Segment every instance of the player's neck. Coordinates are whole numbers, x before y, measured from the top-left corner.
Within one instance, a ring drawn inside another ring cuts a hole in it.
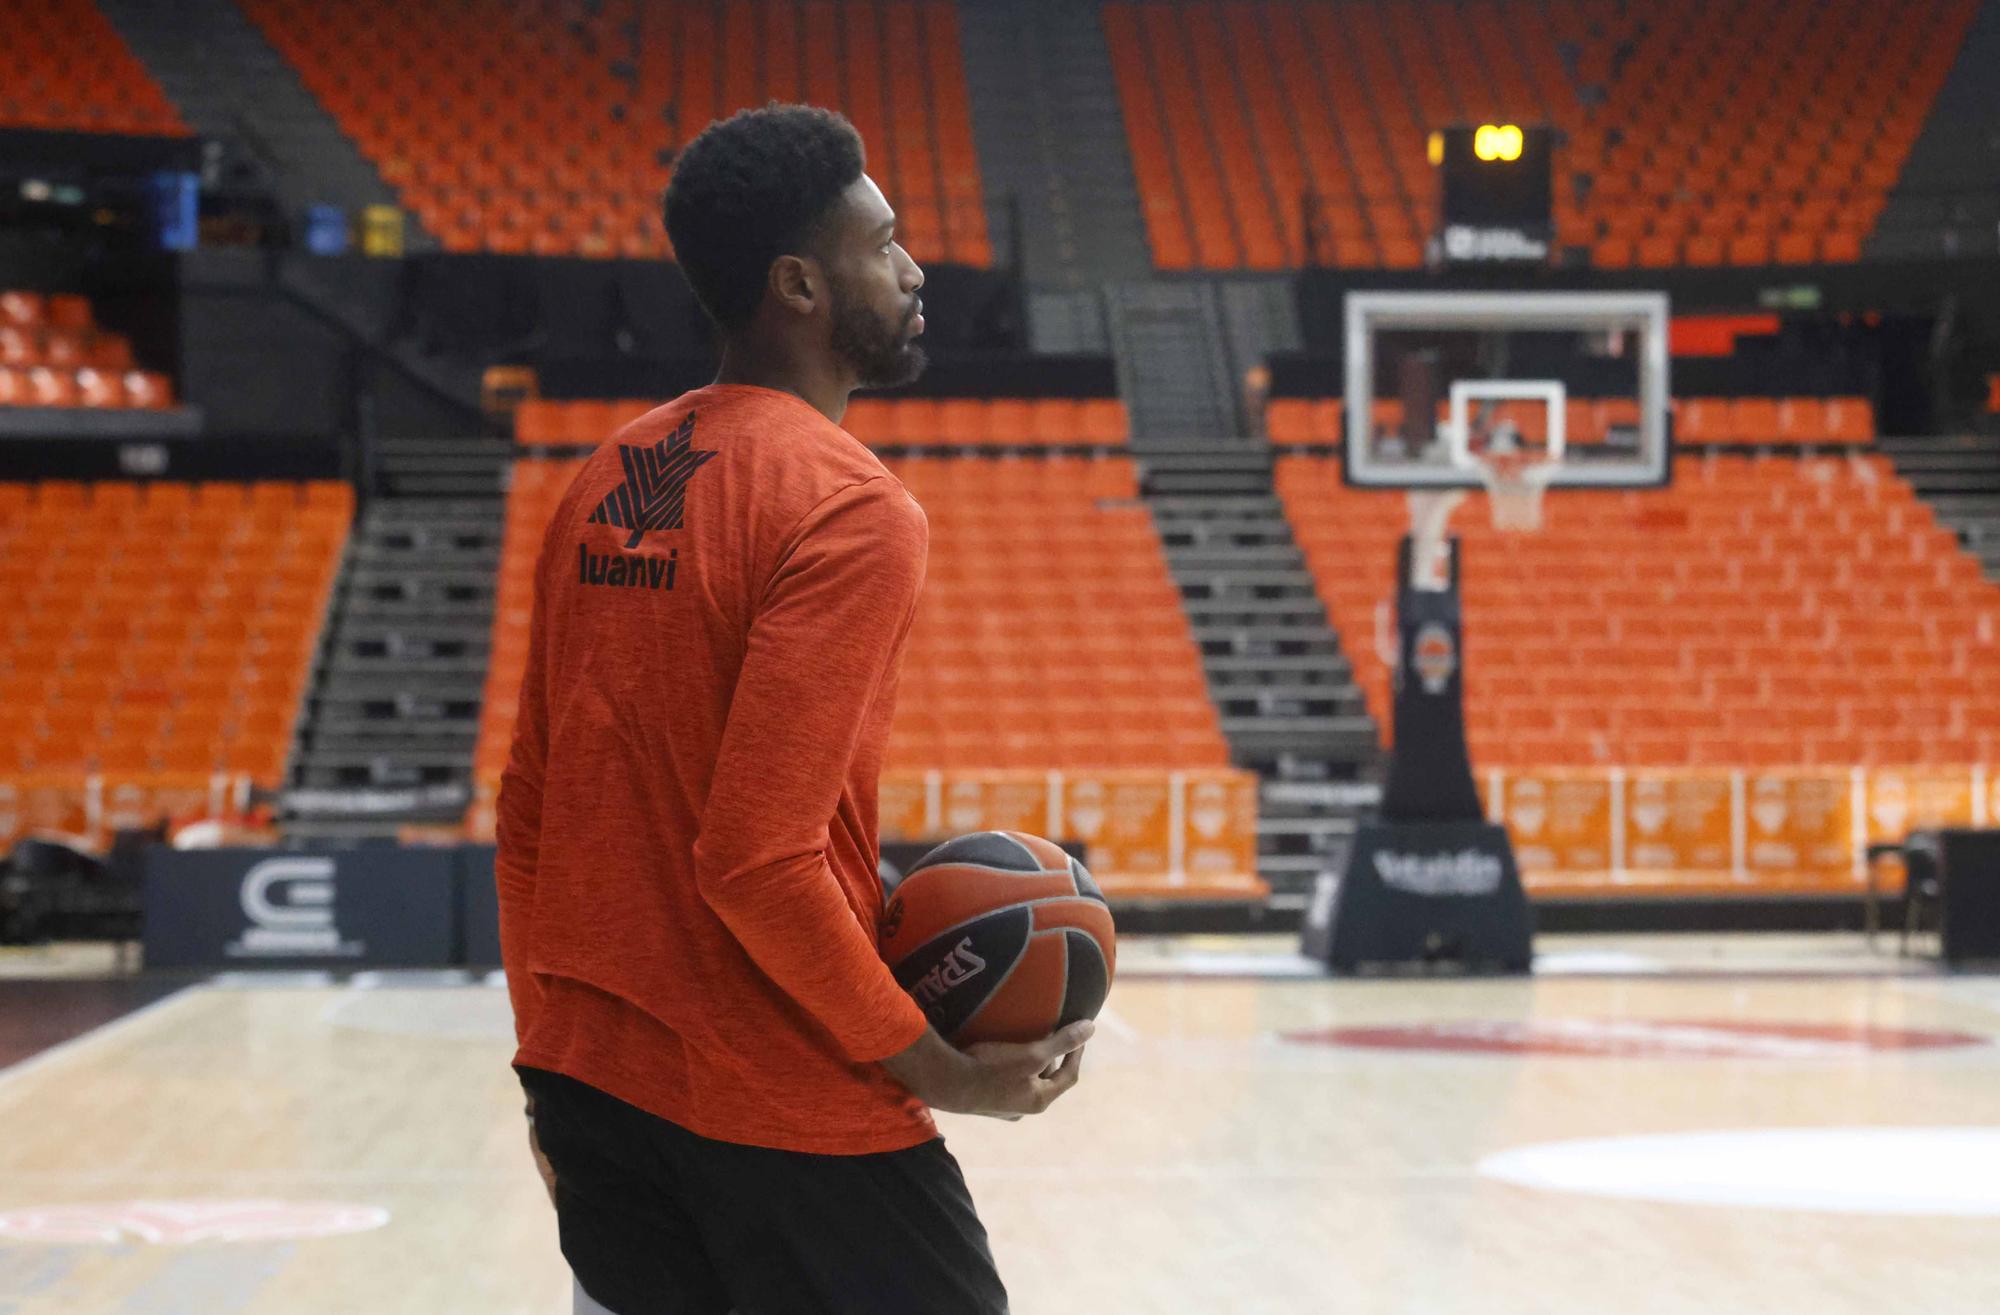
[[[786,392],[800,397],[836,424],[842,421],[852,386],[850,381],[824,362],[805,358],[765,343],[725,342],[715,383],[754,386]]]

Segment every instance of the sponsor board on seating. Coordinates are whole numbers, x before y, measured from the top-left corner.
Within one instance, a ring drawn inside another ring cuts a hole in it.
[[[1898,843],[1913,831],[1991,825],[2000,815],[2000,790],[1985,767],[1772,770],[1571,768],[1488,772],[1481,783],[1490,818],[1508,827],[1530,893],[1672,893],[1683,890],[1836,892],[1860,889],[1866,881],[1868,846]]]

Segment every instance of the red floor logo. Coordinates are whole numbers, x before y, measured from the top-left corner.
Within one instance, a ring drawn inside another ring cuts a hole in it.
[[[1823,1024],[1764,1023],[1708,1020],[1550,1019],[1542,1020],[1467,1020],[1408,1025],[1334,1028],[1283,1033],[1286,1041],[1364,1049],[1606,1058],[1832,1060],[1863,1058],[1881,1052],[1922,1051],[1990,1045],[1992,1038],[1966,1032]]]
[[[32,1207],[0,1212],[0,1241],[58,1244],[116,1243],[129,1239],[153,1244],[180,1245],[202,1242],[253,1242],[325,1237],[376,1229],[389,1222],[389,1212],[381,1207],[333,1202],[292,1202],[272,1200],[185,1200],[105,1202]]]

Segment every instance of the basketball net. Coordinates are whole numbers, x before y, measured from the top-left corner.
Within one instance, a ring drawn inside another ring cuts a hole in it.
[[[1488,495],[1492,526],[1503,532],[1535,531],[1542,526],[1542,497],[1560,463],[1532,452],[1488,450],[1475,459]],[[1452,514],[1468,494],[1463,489],[1412,489],[1406,494],[1411,515],[1412,573],[1414,587],[1429,590],[1444,590],[1449,584],[1447,531]]]
[[[1537,531],[1542,525],[1542,497],[1560,462],[1536,459],[1534,454],[1522,451],[1503,452],[1488,450],[1479,464],[1489,498],[1492,523],[1495,529],[1505,531]]]

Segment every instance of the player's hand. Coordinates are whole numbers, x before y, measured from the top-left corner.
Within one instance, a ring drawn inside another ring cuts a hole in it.
[[[932,1029],[901,1054],[883,1061],[892,1074],[930,1107],[947,1112],[1011,1119],[1042,1112],[1079,1081],[1083,1047],[1094,1034],[1094,1023],[1086,1020],[1071,1025],[1042,1040],[1029,1043],[987,1042],[956,1051]]]

